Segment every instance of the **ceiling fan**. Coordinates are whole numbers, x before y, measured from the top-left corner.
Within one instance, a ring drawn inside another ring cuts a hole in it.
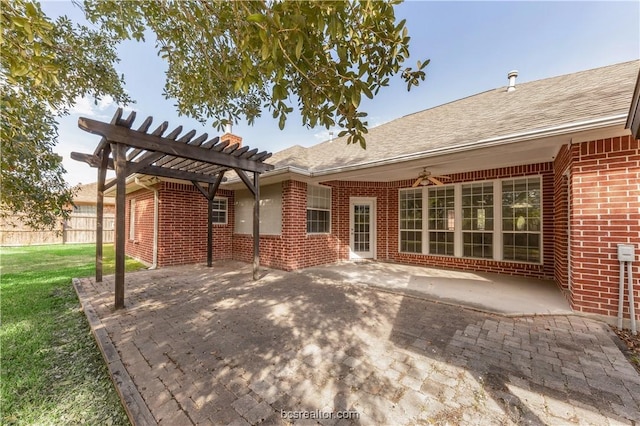
[[[444,185],[443,180],[451,180],[450,176],[432,176],[431,172],[430,172],[425,167],[411,187],[415,187],[414,188],[421,184],[425,179],[428,181],[426,184],[432,183],[439,186]]]

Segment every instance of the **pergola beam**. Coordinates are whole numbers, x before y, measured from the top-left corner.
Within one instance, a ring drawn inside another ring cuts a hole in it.
[[[159,152],[178,157],[225,166],[231,168],[237,168],[253,172],[264,172],[270,170],[272,166],[255,161],[235,157],[216,151],[181,143],[179,144],[170,139],[138,132],[122,127],[86,118],[79,118],[78,124],[80,128],[94,134],[100,135],[110,141],[145,150]]]
[[[212,184],[216,181],[215,175],[196,173],[149,165],[142,167],[138,167],[140,163],[134,162],[126,162],[128,176],[137,173],[161,177],[200,182]],[[99,167],[100,159],[94,155],[72,152],[70,157],[75,160],[84,162],[88,164],[92,167]],[[110,170],[115,170],[114,160],[109,159],[106,168]],[[115,185],[115,180],[105,184],[105,190]]]

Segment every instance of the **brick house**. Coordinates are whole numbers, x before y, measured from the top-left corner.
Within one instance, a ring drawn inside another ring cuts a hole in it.
[[[294,146],[275,154],[269,161],[276,169],[261,175],[261,265],[288,270],[352,259],[365,259],[553,279],[563,289],[574,310],[614,319],[617,314],[618,280],[617,243],[640,245],[640,150],[637,113],[634,123],[630,112],[638,109],[638,89],[634,92],[639,60],[516,85],[514,73],[509,74],[509,85],[399,118],[369,130],[366,151],[339,138],[309,147]],[[207,202],[191,183],[138,176],[127,180],[127,254],[160,267],[203,262],[206,257]],[[230,175],[214,200],[214,259],[252,260],[251,216],[253,199],[240,180]],[[228,133],[221,138],[241,143],[240,137]],[[640,262],[633,265],[634,276],[640,277]]]

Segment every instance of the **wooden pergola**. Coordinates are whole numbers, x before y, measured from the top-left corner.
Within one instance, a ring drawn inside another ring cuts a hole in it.
[[[194,138],[196,131],[192,130],[179,137],[182,130],[182,125],[165,135],[169,123],[165,121],[149,134],[153,118],[148,116],[136,130],[132,129],[136,114],[132,111],[127,118],[122,118],[123,112],[119,107],[110,123],[79,117],[78,124],[81,129],[103,137],[93,154],[71,153],[72,158],[98,168],[96,247],[96,282],[102,282],[104,191],[115,185],[116,190],[115,245],[115,309],[124,308],[125,246],[125,210],[126,178],[134,174],[139,174],[190,181],[208,201],[207,265],[212,266],[212,210],[213,200],[226,171],[234,170],[254,196],[253,235],[253,278],[258,280],[259,256],[259,202],[260,198],[259,177],[262,172],[272,170],[274,166],[263,162],[273,154],[224,141],[220,142],[218,136],[208,140],[206,133]],[[115,170],[116,178],[108,183],[105,182],[107,169]],[[252,180],[248,173],[254,174]]]

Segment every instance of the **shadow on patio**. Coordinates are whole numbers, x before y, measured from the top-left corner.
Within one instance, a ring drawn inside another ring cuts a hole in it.
[[[599,323],[576,317],[551,317],[513,320],[346,283],[311,270],[294,273],[265,270],[260,281],[252,282],[250,267],[238,262],[215,263],[213,270],[200,266],[176,267],[127,275],[126,309],[113,313],[113,276],[97,285],[87,278],[80,282],[87,294],[86,301],[95,309],[137,387],[157,422],[169,424],[288,423],[293,412],[335,413],[346,410],[359,413],[349,421],[354,424],[412,424],[416,422],[518,422],[522,419],[541,423],[574,420],[575,415],[584,421],[607,423],[607,419],[630,420],[637,416],[640,379]],[[323,424],[344,423],[335,418],[318,420]],[[605,375],[592,378],[590,371]]]

